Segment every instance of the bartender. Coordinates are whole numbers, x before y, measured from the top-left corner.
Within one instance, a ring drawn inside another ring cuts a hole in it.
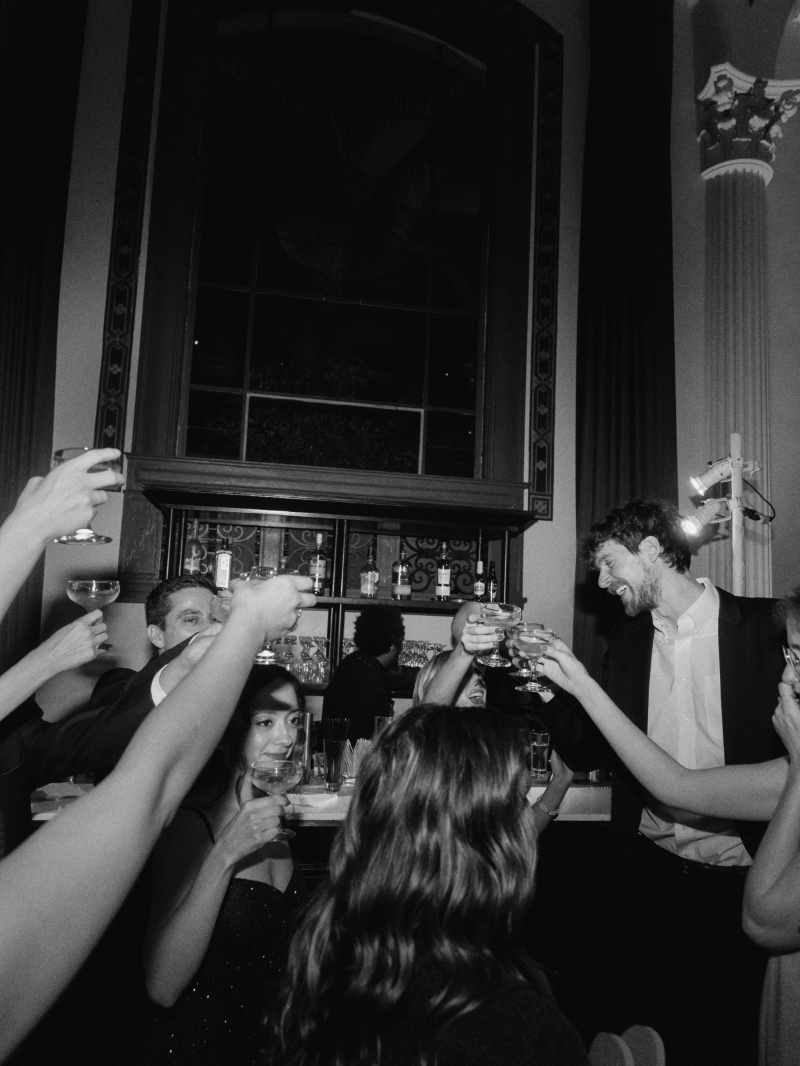
[[[357,649],[345,657],[335,671],[324,695],[322,718],[350,719],[348,738],[354,744],[358,738],[371,738],[373,733],[373,718],[388,717],[393,715],[393,692],[413,686],[413,677],[405,677],[415,672],[397,666],[405,635],[403,618],[399,609],[392,606],[371,605],[363,609],[355,621],[353,640]]]

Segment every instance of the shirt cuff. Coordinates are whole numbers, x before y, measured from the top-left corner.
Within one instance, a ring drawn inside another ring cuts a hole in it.
[[[157,706],[166,698],[167,694],[163,689],[160,683],[160,677],[165,667],[162,667],[155,675],[151,684],[150,694],[154,706]]]

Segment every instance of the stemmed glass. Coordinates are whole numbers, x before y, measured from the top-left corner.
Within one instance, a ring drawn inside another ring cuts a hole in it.
[[[303,769],[299,761],[292,758],[285,758],[262,754],[252,763],[253,782],[260,790],[271,795],[284,794],[299,783],[302,777]],[[274,840],[285,840],[296,836],[295,832],[286,828],[282,828]]]
[[[312,642],[312,638],[307,636],[302,636],[298,638],[301,651],[296,667],[296,675],[299,681],[304,684],[310,683],[313,679],[314,665],[314,661],[309,650]]]
[[[67,581],[67,594],[70,599],[85,609],[87,613],[97,609],[101,609],[116,600],[120,593],[120,584],[118,580],[75,579]],[[104,650],[110,650],[113,646],[107,642],[103,642],[99,647]]]
[[[533,668],[545,652],[547,645],[540,635],[545,626],[539,622],[523,622],[516,624],[509,635],[516,656],[529,664],[527,670],[521,670],[519,676],[529,678],[525,684],[516,686],[516,691],[533,692],[541,692],[546,690],[547,686],[538,681],[533,675]]]
[[[519,620],[521,616],[521,608],[512,604],[491,603],[481,604],[480,621],[487,625],[496,625],[505,630],[512,628]],[[495,641],[491,656],[476,656],[476,661],[483,665],[496,668],[510,668],[512,664],[499,655],[499,637]]]
[[[315,638],[316,650],[314,657],[314,668],[313,679],[316,684],[325,685],[330,681],[330,662],[326,653],[330,642],[329,638]]]
[[[91,525],[77,530],[73,533],[64,535],[55,539],[55,543],[95,544],[110,543],[113,538],[95,533]],[[87,447],[74,447],[55,450],[51,459],[51,469],[52,469],[91,450]],[[99,462],[91,467],[89,472],[93,473],[111,469],[121,473],[121,458]],[[120,486],[109,486],[103,491],[120,491]]]

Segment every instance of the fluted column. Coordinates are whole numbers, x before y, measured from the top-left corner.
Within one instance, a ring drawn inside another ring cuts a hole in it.
[[[767,187],[772,177],[776,140],[781,134],[781,126],[796,111],[800,97],[800,82],[773,82],[744,75],[726,63],[712,68],[710,79],[700,96],[702,175],[706,183],[706,320],[705,355],[706,439],[710,461],[730,454],[730,433],[742,433],[744,459],[758,461],[761,472],[747,477],[769,499],[768,317],[767,268]],[[744,519],[745,595],[771,596],[771,541],[769,525]],[[724,588],[732,589],[731,545],[728,534],[709,546],[709,577]],[[745,495],[757,510],[769,510],[750,489]]]

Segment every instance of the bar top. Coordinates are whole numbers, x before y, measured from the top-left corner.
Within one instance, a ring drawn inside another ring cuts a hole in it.
[[[286,821],[294,828],[305,826],[332,826],[342,821],[349,807],[353,786],[346,783],[338,794],[327,794],[321,786],[310,786],[297,793],[288,794],[291,804],[286,813]],[[562,802],[558,821],[605,822],[610,820],[611,810],[611,786],[593,783],[580,782],[573,783]],[[544,793],[545,785],[533,785],[530,794],[535,799]]]

